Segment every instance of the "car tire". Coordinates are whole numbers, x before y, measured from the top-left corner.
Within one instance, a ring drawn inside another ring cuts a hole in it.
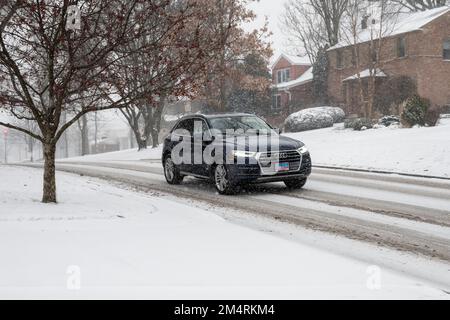
[[[179,170],[173,162],[173,161],[170,156],[167,156],[164,161],[164,175],[166,179],[167,183],[171,184],[172,185],[176,185],[181,184],[184,178],[185,177],[181,175]]]
[[[284,182],[287,188],[292,190],[299,189],[303,188],[305,185],[307,181],[307,178],[302,178],[304,179],[286,180]]]
[[[225,165],[220,164],[215,167],[213,173],[213,179],[216,190],[220,193],[218,194],[227,195],[232,195],[236,194],[239,190],[239,186],[233,183],[230,178],[229,175],[228,171]]]

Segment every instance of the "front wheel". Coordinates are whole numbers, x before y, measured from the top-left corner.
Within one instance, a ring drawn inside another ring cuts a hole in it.
[[[214,170],[214,180],[215,186],[219,194],[226,195],[230,195],[234,194],[238,192],[238,187],[237,185],[232,183],[230,179],[229,174],[225,166],[223,165],[217,165]]]
[[[302,178],[304,179],[286,180],[284,182],[288,189],[299,189],[303,188],[307,181],[307,178]]]
[[[169,155],[165,160],[164,163],[164,173],[166,180],[169,184],[176,185],[180,184],[183,180],[184,177],[181,175],[178,169],[173,162],[173,161]]]

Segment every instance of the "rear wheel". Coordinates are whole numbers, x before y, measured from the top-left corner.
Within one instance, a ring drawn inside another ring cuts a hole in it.
[[[176,166],[170,156],[169,156],[165,159],[164,164],[164,173],[166,180],[169,184],[175,185],[180,184],[183,180],[184,176],[181,175],[178,168]]]
[[[224,165],[217,165],[214,170],[214,183],[217,190],[220,194],[227,195],[231,195],[236,193],[240,190],[239,189],[237,185],[231,182],[228,171]]]
[[[304,187],[307,181],[307,178],[302,178],[304,179],[286,180],[284,182],[288,189],[300,189]]]

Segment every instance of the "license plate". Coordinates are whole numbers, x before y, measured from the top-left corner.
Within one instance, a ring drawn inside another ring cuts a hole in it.
[[[275,169],[278,173],[279,172],[289,171],[290,167],[289,168],[289,163],[275,163]]]

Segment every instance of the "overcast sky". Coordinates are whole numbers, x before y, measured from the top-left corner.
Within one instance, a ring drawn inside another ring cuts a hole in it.
[[[284,4],[288,0],[260,0],[251,4],[250,3],[250,7],[258,16],[255,22],[250,25],[249,24],[249,28],[261,27],[264,23],[265,16],[267,16],[269,20],[269,27],[273,34],[271,38],[273,45],[275,56],[281,52],[286,51],[283,48],[286,42],[286,38],[279,26],[279,19],[283,12]]]

